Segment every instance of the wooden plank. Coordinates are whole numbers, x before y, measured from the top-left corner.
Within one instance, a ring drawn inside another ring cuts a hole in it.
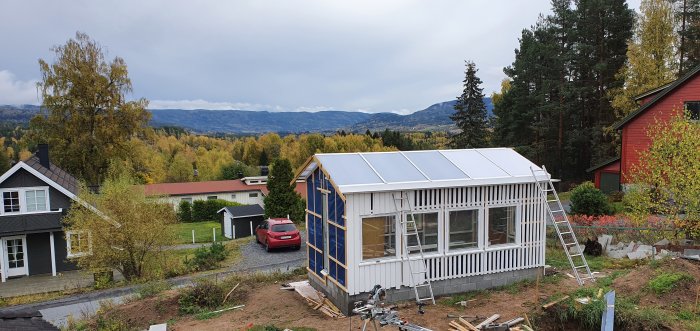
[[[495,314],[475,326],[478,330],[479,329],[483,327],[500,318],[500,316],[499,314]]]
[[[474,331],[478,331],[478,329],[473,325],[472,324],[461,317],[459,317],[459,321],[465,325],[469,330]]]
[[[470,331],[470,330],[462,326],[456,322],[455,321],[451,321],[450,320],[449,325],[461,331]]]
[[[547,309],[569,298],[568,294],[567,296],[566,294],[565,296],[559,299],[546,304],[542,306],[543,309]]]

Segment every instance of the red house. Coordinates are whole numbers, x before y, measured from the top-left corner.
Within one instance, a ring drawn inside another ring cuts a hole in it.
[[[626,184],[630,180],[626,176],[639,161],[639,153],[649,148],[652,141],[647,135],[648,127],[659,121],[667,121],[681,111],[687,112],[692,120],[700,120],[700,67],[699,65],[677,80],[649,91],[635,98],[640,104],[639,108],[614,125],[614,129],[621,130],[622,139],[620,156],[597,165],[587,170],[594,173],[594,181],[596,186],[605,192],[620,190],[621,184]]]

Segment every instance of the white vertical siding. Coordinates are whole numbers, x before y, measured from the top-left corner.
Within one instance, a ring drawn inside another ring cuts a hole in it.
[[[160,199],[163,202],[170,203],[177,210],[180,202],[184,198],[188,198],[193,201],[198,200],[207,200],[209,196],[216,196],[218,200],[223,200],[240,203],[240,204],[245,205],[258,204],[264,207],[264,196],[261,191],[257,190],[251,191],[234,192],[218,193],[190,195],[167,196]],[[257,197],[250,197],[250,193],[257,193]],[[231,197],[235,194],[235,198]]]
[[[540,196],[534,183],[472,187],[464,187],[407,191],[415,212],[438,212],[439,243],[440,247],[438,252],[425,253],[430,280],[440,280],[544,266],[545,224],[545,202]],[[380,193],[355,193],[346,195],[347,237],[348,292],[352,295],[368,291],[377,283],[386,288],[391,288],[410,285],[408,266],[401,258],[400,253],[396,257],[362,262],[361,234],[362,230],[361,221],[362,217],[391,214],[396,212],[391,192]],[[480,209],[479,225],[481,246],[477,248],[446,251],[447,236],[445,223],[450,210],[471,209]],[[516,244],[502,245],[484,248],[485,236],[485,209],[491,207],[516,205]],[[401,237],[399,224],[397,224],[397,237]],[[411,257],[412,263],[422,263]]]

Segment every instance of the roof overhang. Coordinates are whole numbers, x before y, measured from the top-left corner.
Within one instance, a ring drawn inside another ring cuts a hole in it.
[[[586,168],[586,172],[591,172],[603,167],[607,166],[621,160],[621,157],[619,156],[612,158],[604,161],[587,169]]]

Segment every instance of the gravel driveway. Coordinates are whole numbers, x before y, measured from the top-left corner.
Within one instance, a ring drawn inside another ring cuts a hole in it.
[[[242,259],[229,269],[233,271],[250,271],[254,270],[265,271],[276,271],[274,270],[286,271],[305,266],[306,254],[306,231],[301,231],[302,242],[301,249],[297,250],[290,248],[277,249],[270,252],[266,252],[264,246],[253,240],[249,243],[241,247],[241,253]]]

